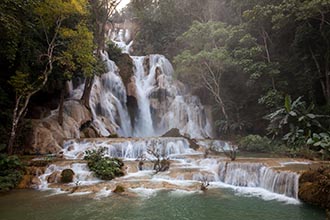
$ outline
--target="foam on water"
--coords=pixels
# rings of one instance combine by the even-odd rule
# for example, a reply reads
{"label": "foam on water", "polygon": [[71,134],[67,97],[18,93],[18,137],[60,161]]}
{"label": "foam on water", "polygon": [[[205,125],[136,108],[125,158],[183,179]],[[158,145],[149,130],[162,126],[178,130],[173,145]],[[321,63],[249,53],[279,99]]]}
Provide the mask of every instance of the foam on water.
{"label": "foam on water", "polygon": [[289,197],[285,195],[281,194],[274,193],[262,188],[258,187],[240,187],[231,185],[221,182],[211,182],[209,187],[212,188],[229,188],[234,190],[236,195],[238,196],[253,197],[258,197],[266,201],[274,200],[288,204],[298,205],[301,204],[299,200],[294,198]]}
{"label": "foam on water", "polygon": [[155,195],[156,195],[157,192],[161,190],[162,189],[153,189],[141,187],[137,187],[139,188],[129,188],[129,191],[133,192],[137,194],[142,197],[147,198],[149,198]]}
{"label": "foam on water", "polygon": [[112,191],[111,190],[107,190],[107,189],[105,186],[104,188],[100,190],[100,191],[96,193],[95,198],[96,199],[101,199],[107,197],[109,197],[112,193]]}
{"label": "foam on water", "polygon": [[77,192],[68,194],[68,196],[82,196],[94,193],[90,191],[85,191],[87,192]]}
{"label": "foam on water", "polygon": [[199,193],[203,193],[202,191],[198,190],[199,191],[194,191],[182,190],[176,189],[178,190],[172,190],[169,192],[171,196],[176,197],[180,197],[193,194]]}

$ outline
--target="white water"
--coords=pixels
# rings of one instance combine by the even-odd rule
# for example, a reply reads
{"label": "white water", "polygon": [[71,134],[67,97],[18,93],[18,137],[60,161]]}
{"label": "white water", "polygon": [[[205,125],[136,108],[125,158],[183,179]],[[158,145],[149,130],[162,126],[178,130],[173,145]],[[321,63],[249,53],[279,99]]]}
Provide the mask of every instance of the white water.
{"label": "white water", "polygon": [[251,187],[260,187],[269,191],[273,192],[297,199],[298,199],[298,187],[299,175],[296,173],[284,171],[276,171],[259,163],[244,163],[232,162],[228,163],[224,162],[220,163],[219,170],[219,176],[221,181],[230,185],[238,186]]}
{"label": "white water", "polygon": [[154,77],[155,77],[153,73],[149,74],[145,74],[143,63],[145,57],[132,57],[134,64],[134,71],[136,91],[139,111],[137,117],[134,128],[134,136],[141,137],[149,137],[154,135],[154,131],[152,119],[151,115],[150,106],[149,96],[155,82]]}
{"label": "white water", "polygon": [[[110,60],[107,52],[101,52],[101,57],[108,71],[100,76],[95,75],[90,97],[90,103],[93,120],[93,125],[99,136],[106,137],[112,134],[117,134],[122,137],[145,137],[160,136],[172,128],[178,128],[182,134],[187,134],[194,138],[199,138],[212,137],[212,128],[205,110],[198,97],[190,95],[182,83],[173,79],[174,70],[170,62],[162,55],[136,56],[132,56],[134,67],[133,71],[134,75],[130,77],[134,84],[133,88],[137,102],[137,111],[132,114],[134,119],[132,122],[127,109],[127,97],[126,88],[119,74],[119,70],[113,61]],[[109,32],[109,38],[117,44],[125,53],[129,53],[132,42],[129,30],[117,30]],[[71,98],[80,99],[84,89],[84,84],[74,87],[72,82],[67,84],[70,91]]]}
{"label": "white water", "polygon": [[127,160],[138,159],[136,158],[154,159],[154,157],[148,153],[148,149],[152,149],[160,154],[163,158],[170,158],[179,155],[196,153],[190,148],[187,140],[183,138],[150,138],[148,139],[134,139],[119,141],[112,141],[111,139],[105,140],[97,140],[93,141],[89,140],[83,141],[85,140],[76,141],[74,140],[65,142],[64,147],[63,154],[66,159],[83,159],[86,150],[91,150],[101,148],[105,148],[105,156],[112,157],[118,157]]}
{"label": "white water", "polygon": [[[155,54],[145,56],[132,56],[134,67],[134,74],[133,79],[138,107],[138,111],[135,116],[133,136],[138,137],[147,137],[158,136],[166,132],[172,128],[178,128],[181,133],[188,134],[194,138],[199,138],[212,137],[212,128],[203,106],[198,98],[189,94],[183,84],[173,79],[174,70],[170,62],[163,55]],[[130,39],[130,32],[127,30],[120,30],[116,29],[109,32],[109,37],[117,46],[121,48],[124,53],[129,53],[132,42]]]}
{"label": "white water", "polygon": [[[276,200],[294,204],[298,204],[298,184],[299,174],[292,172],[276,170],[261,163],[233,162],[227,162],[222,158],[203,158],[200,152],[195,151],[189,148],[189,144],[187,140],[183,138],[145,138],[143,139],[102,139],[70,140],[65,142],[63,154],[66,159],[74,160],[83,159],[86,150],[105,148],[105,156],[112,157],[119,157],[134,164],[134,160],[143,158],[147,161],[156,159],[148,153],[148,149],[152,148],[156,151],[164,158],[168,158],[171,160],[170,171],[155,174],[151,169],[151,164],[145,164],[142,172],[137,169],[130,170],[126,169],[128,174],[116,181],[136,181],[143,180],[160,186],[165,182],[169,184],[177,186],[177,189],[183,190],[201,182],[208,181],[212,187],[229,187],[235,190],[239,195],[250,196],[257,196],[267,200]],[[44,174],[40,176],[41,182],[40,189],[49,189],[48,178],[53,172],[60,172],[64,169],[72,169],[75,173],[74,182],[78,182],[82,185],[90,185],[100,182],[88,169],[85,163],[79,162],[70,162],[69,164],[63,165],[50,165]],[[109,190],[100,191],[95,197],[100,197],[111,194]],[[154,187],[148,188],[142,184],[140,188],[143,191],[154,192]],[[59,182],[58,178],[55,182]]]}
{"label": "white water", "polygon": [[61,173],[64,169],[72,169],[75,173],[72,185],[76,184],[83,185],[91,185],[100,182],[100,180],[96,178],[92,172],[88,169],[87,164],[83,163],[71,163],[73,164],[62,165],[58,165],[52,164],[48,166],[44,174],[40,175],[39,178],[41,181],[41,185],[39,185],[39,189],[42,190],[48,190],[53,188],[49,188],[49,186],[48,179],[51,174],[58,173],[55,178],[55,182],[53,183],[60,183]]}
{"label": "white water", "polygon": [[[134,65],[134,73],[133,80],[135,88],[138,110],[135,114],[135,121],[131,121],[126,107],[127,101],[126,88],[118,72],[118,68],[113,61],[109,60],[108,54],[104,51],[102,58],[107,67],[107,72],[99,77],[95,77],[91,94],[90,101],[93,120],[93,125],[101,137],[116,133],[123,137],[135,136],[140,137],[151,137],[164,133],[172,128],[178,128],[181,133],[189,135],[194,138],[212,137],[212,129],[204,107],[198,98],[187,93],[187,89],[179,82],[173,79],[174,70],[170,62],[163,55],[155,55],[132,57]],[[229,186],[235,188],[239,193],[260,196],[265,199],[293,200],[297,201],[298,174],[289,172],[276,171],[260,163],[240,163],[234,162],[226,163],[222,158],[202,159],[202,153],[190,149],[188,141],[183,138],[147,138],[137,139],[120,139],[71,140],[64,142],[63,158],[76,160],[83,159],[86,150],[105,148],[105,156],[112,157],[119,157],[127,161],[131,161],[140,158],[151,160],[156,159],[148,153],[148,149],[152,149],[160,154],[164,158],[171,158],[171,170],[155,175],[150,171],[131,171],[123,180],[135,177],[142,177],[151,182],[165,182],[183,188],[205,181],[211,182],[211,186]],[[75,173],[74,181],[83,185],[94,184],[99,182],[88,169],[86,164],[77,162],[64,165],[51,164],[40,178],[42,183],[39,189],[49,189],[48,177],[55,172],[60,172],[64,169],[72,169]],[[132,42],[128,31],[119,30],[115,33],[110,31],[113,40],[125,53],[129,53]],[[209,141],[199,141],[200,145],[205,148],[211,148],[221,151],[233,148],[225,142]],[[71,97],[80,98],[84,85],[80,86],[74,90],[72,84],[69,84]],[[142,187],[131,190],[147,195],[155,190]],[[111,191],[105,188],[98,193],[97,197],[110,195]]]}

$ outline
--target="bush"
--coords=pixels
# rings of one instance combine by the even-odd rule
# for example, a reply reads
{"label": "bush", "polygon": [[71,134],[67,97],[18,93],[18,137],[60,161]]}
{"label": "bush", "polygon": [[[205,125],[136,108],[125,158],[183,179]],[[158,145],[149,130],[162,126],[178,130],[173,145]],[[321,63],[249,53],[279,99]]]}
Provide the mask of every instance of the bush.
{"label": "bush", "polygon": [[97,177],[103,180],[111,180],[116,177],[123,176],[124,174],[125,173],[121,170],[124,165],[123,161],[117,158],[112,158],[104,157],[104,148],[90,151],[86,151],[86,156],[83,158],[88,161],[87,162],[89,169],[95,173],[96,177]]}
{"label": "bush", "polygon": [[239,149],[243,151],[254,152],[271,152],[272,150],[272,144],[270,139],[266,137],[262,137],[258,135],[249,135],[240,139],[239,144]]}
{"label": "bush", "polygon": [[116,44],[111,41],[109,43],[108,41],[107,47],[107,51],[109,56],[109,60],[110,59],[115,62],[117,63],[122,53],[122,51]]}
{"label": "bush", "polygon": [[14,188],[18,185],[24,173],[24,168],[21,161],[20,160],[17,156],[9,156],[4,154],[0,154],[0,192],[4,192]]}

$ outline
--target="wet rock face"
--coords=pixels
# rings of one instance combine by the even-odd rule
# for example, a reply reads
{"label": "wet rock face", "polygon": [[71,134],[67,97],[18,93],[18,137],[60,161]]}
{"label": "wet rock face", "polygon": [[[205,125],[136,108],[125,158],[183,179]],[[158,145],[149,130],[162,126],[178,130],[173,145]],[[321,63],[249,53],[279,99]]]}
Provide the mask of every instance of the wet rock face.
{"label": "wet rock face", "polygon": [[80,138],[81,134],[80,129],[82,125],[91,120],[92,116],[88,109],[82,105],[78,102],[74,101],[68,101],[64,103],[64,122],[62,126],[59,125],[58,120],[58,113],[54,112],[51,116],[43,119],[34,120],[32,123],[33,125],[31,138],[28,141],[28,146],[31,146],[26,153],[35,154],[44,154],[55,153],[59,152],[62,148],[62,143],[64,139],[69,138]]}
{"label": "wet rock face", "polygon": [[119,73],[125,86],[127,87],[128,83],[131,81],[131,77],[134,75],[133,70],[133,61],[131,57],[127,54],[123,53],[118,58],[116,62],[116,66],[117,65],[119,69]]}
{"label": "wet rock face", "polygon": [[320,167],[320,168],[316,170],[308,171],[302,174],[299,180],[299,198],[303,201],[307,203],[319,206],[323,208],[330,209],[330,167],[324,168],[325,167]]}

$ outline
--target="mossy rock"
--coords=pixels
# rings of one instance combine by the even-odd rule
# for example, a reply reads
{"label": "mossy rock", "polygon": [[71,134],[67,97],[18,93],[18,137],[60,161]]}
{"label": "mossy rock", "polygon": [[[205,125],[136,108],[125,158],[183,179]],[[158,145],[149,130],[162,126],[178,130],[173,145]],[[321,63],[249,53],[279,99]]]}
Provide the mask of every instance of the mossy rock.
{"label": "mossy rock", "polygon": [[307,171],[305,172],[301,175],[299,180],[300,182],[300,184],[308,182],[313,182],[317,180],[322,176],[319,172],[311,171]]}
{"label": "mossy rock", "polygon": [[134,75],[133,68],[134,66],[132,58],[127,54],[121,54],[115,62],[119,69],[120,70],[119,73],[125,86],[130,82],[130,78]]}
{"label": "mossy rock", "polygon": [[64,169],[61,173],[61,182],[64,183],[69,183],[73,181],[73,178],[75,174],[73,170],[71,169]]}
{"label": "mossy rock", "polygon": [[117,185],[115,189],[112,191],[115,193],[121,193],[125,192],[125,188],[123,186],[119,185]]}
{"label": "mossy rock", "polygon": [[107,137],[110,138],[118,138],[119,137],[118,134],[114,133],[112,134],[111,134]]}
{"label": "mossy rock", "polygon": [[318,170],[314,170],[314,171],[311,170],[304,173],[300,176],[299,183],[299,199],[307,203],[319,206],[320,207],[328,209],[330,208],[330,179],[328,176],[330,168],[319,168]]}

